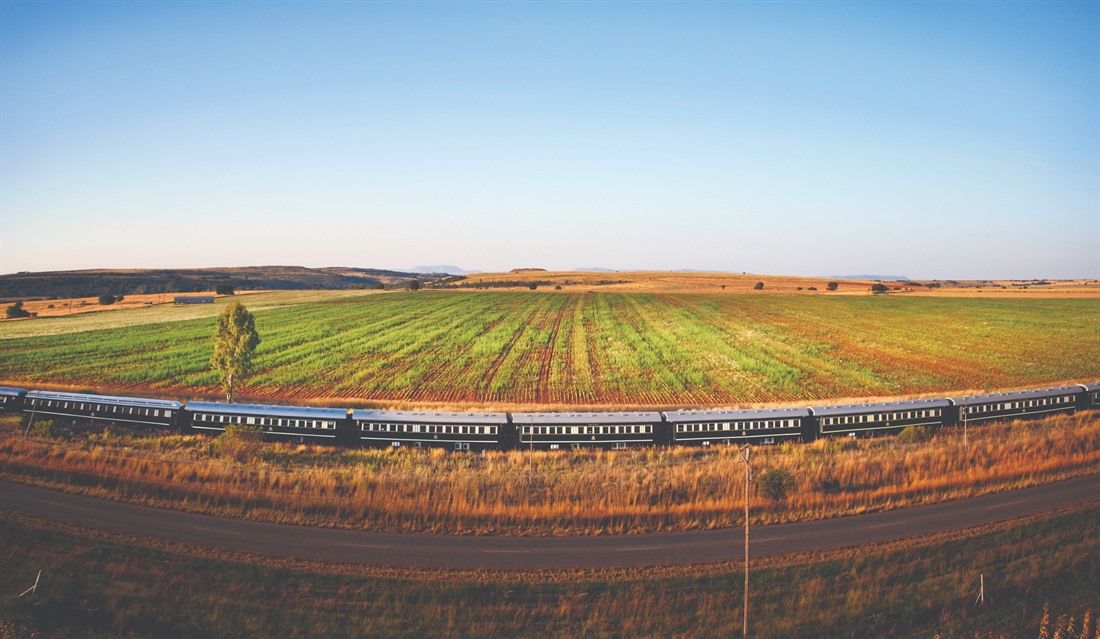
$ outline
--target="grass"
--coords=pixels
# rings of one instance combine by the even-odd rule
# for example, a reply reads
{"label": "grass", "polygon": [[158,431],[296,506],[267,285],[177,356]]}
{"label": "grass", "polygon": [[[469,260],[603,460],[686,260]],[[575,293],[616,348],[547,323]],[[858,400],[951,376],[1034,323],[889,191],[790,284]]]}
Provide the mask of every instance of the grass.
{"label": "grass", "polygon": [[[1100,299],[997,299],[775,295],[423,291],[393,294],[284,293],[249,296],[263,341],[256,354],[256,371],[239,394],[244,399],[400,407],[423,405],[484,408],[640,406],[661,407],[747,405],[775,402],[803,404],[849,397],[914,395],[1042,385],[1100,379],[1100,335],[1093,329]],[[199,309],[155,308],[0,325],[0,379],[15,385],[42,385],[184,397],[217,397],[217,385],[208,365],[216,306]]]}
{"label": "grass", "polygon": [[[280,522],[384,530],[454,533],[595,534],[730,527],[742,522],[743,498],[742,467],[734,448],[653,448],[623,451],[451,454],[444,450],[343,449],[267,443],[242,451],[241,446],[223,446],[218,439],[94,427],[76,432],[38,422],[39,432],[24,440],[15,419],[0,421],[0,476],[138,503]],[[786,471],[795,481],[787,499],[769,499],[753,488],[750,517],[759,524],[832,517],[923,504],[1050,482],[1100,471],[1100,413],[1095,412],[971,428],[967,448],[958,430],[943,431],[930,440],[905,443],[897,439],[835,440],[754,448],[754,467],[759,475],[771,469]]]}
{"label": "grass", "polygon": [[[118,538],[2,515],[1,520],[0,637],[133,638],[330,637],[699,637],[740,636],[743,584],[740,564],[568,573],[417,572],[273,561],[244,556],[221,557],[178,546],[152,546],[145,540]],[[1085,624],[1095,629],[1098,607],[1095,585],[1100,579],[1100,509],[1093,507],[1001,527],[869,548],[754,563],[750,587],[750,630],[753,637],[891,637],[1093,639],[1094,633],[1079,634]],[[39,569],[44,573],[35,599],[15,596],[32,585]],[[985,576],[986,605],[975,604],[979,579]]]}

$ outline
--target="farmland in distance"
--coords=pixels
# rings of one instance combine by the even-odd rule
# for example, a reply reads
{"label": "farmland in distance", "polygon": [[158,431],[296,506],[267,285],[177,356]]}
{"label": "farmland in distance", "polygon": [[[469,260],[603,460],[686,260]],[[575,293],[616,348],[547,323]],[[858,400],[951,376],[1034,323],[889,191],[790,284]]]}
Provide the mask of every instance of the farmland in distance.
{"label": "farmland in distance", "polygon": [[[317,293],[291,304],[267,304],[261,294],[247,297],[263,340],[257,352],[256,370],[239,398],[317,403],[339,401],[401,408],[422,405],[478,408],[540,406],[726,406],[994,389],[1100,379],[1100,299],[1023,299],[600,292],[422,292],[373,294]],[[146,323],[137,315],[153,308],[118,312],[118,327],[105,327],[103,318],[57,318],[48,334],[27,335],[25,323],[0,324],[0,379],[7,383],[187,397],[217,396],[216,379],[208,370],[215,312],[170,322],[170,309],[157,309]]]}

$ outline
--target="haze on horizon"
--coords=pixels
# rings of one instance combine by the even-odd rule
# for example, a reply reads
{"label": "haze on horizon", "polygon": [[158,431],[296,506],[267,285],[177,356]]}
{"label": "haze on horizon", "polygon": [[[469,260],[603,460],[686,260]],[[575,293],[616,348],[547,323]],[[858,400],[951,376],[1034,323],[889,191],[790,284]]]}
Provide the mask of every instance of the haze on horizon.
{"label": "haze on horizon", "polygon": [[608,267],[621,270],[699,270],[814,275],[873,273],[925,278],[1100,278],[1100,2],[821,3],[514,3],[2,2],[0,6],[0,273],[97,268],[160,268],[280,264],[404,269],[417,264],[452,264],[468,269]]}

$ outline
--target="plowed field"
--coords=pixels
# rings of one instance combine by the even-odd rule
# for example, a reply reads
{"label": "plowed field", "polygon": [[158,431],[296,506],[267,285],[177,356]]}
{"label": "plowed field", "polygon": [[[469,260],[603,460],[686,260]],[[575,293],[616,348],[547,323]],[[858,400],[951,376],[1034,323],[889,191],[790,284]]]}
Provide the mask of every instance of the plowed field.
{"label": "plowed field", "polygon": [[[338,400],[393,406],[424,404],[459,406],[716,406],[995,389],[1100,379],[1100,299],[1001,299],[771,295],[526,292],[422,292],[372,295],[320,294],[288,305],[266,304],[262,294],[243,301],[255,309],[261,338],[255,372],[239,397],[311,403]],[[88,327],[88,317],[57,318],[49,334],[25,337],[26,325],[0,324],[0,379],[9,384],[51,385],[109,392],[139,391],[165,396],[193,397],[217,395],[216,379],[209,369],[215,308],[205,317],[167,321],[159,314],[144,322],[120,310],[118,328]]]}

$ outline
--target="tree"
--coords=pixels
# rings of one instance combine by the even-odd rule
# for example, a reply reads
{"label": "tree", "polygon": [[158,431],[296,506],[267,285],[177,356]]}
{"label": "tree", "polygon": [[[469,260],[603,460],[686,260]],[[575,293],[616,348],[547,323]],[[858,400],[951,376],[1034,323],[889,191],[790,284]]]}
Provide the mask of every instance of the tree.
{"label": "tree", "polygon": [[255,329],[253,316],[237,301],[227,306],[217,320],[214,342],[214,349],[211,362],[213,368],[219,375],[222,388],[226,395],[227,401],[232,402],[235,387],[251,371],[252,359],[256,347],[260,342],[260,338]]}
{"label": "tree", "polygon": [[420,281],[414,279],[409,282],[408,288],[413,291],[417,291],[420,289],[421,285]]}
{"label": "tree", "polygon": [[109,305],[114,304],[116,300],[113,295],[106,294],[98,296],[98,303],[101,305]]}
{"label": "tree", "polygon": [[225,295],[230,296],[235,295],[235,291],[233,286],[229,284],[218,284],[215,288],[215,293],[218,295]]}
{"label": "tree", "polygon": [[31,314],[23,308],[23,302],[16,302],[6,308],[6,315],[8,319],[17,318],[22,318],[29,317]]}
{"label": "tree", "polygon": [[880,283],[876,283],[871,286],[871,291],[876,294],[884,293],[888,291],[888,287],[884,284]]}
{"label": "tree", "polygon": [[835,291],[838,289],[839,283],[835,281],[832,281],[827,284],[827,287],[826,287],[828,291]]}
{"label": "tree", "polygon": [[754,290],[763,290],[764,288],[764,283],[762,282],[757,282],[754,286]]}

